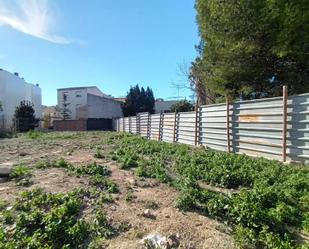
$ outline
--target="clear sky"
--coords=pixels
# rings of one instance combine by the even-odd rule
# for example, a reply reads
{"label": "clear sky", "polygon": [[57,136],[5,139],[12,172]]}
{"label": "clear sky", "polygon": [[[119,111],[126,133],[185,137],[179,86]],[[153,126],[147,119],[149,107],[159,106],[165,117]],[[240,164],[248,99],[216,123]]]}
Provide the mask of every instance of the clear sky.
{"label": "clear sky", "polygon": [[[195,19],[194,0],[27,0],[0,0],[0,67],[11,72],[18,72],[27,82],[40,84],[42,91],[43,104],[48,105],[56,104],[56,89],[66,87],[96,85],[104,92],[117,97],[125,95],[131,85],[139,84],[144,87],[148,85],[153,89],[156,98],[178,97],[178,91],[172,87],[172,83],[181,83],[185,82],[185,77],[179,73],[179,65],[188,64],[197,56],[194,46],[199,41]],[[180,95],[188,98],[191,93],[187,90],[181,90]]]}

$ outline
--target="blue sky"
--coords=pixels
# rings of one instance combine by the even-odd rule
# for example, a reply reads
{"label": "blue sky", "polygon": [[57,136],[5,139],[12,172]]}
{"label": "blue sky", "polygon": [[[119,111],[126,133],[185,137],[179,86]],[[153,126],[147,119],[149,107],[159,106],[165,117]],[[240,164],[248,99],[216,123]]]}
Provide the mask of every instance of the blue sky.
{"label": "blue sky", "polygon": [[[149,85],[154,91],[156,98],[162,97],[166,98],[178,96],[177,90],[172,87],[173,83],[180,84],[185,82],[185,78],[179,71],[179,65],[188,64],[196,57],[194,46],[199,40],[195,19],[194,0],[93,0],[89,1],[81,0],[0,0],[0,68],[13,72],[17,71],[30,83],[39,83],[42,89],[43,104],[49,105],[56,104],[56,89],[65,87],[95,85],[103,91],[116,97],[125,95],[131,85],[139,84],[143,86]],[[187,90],[181,90],[180,95],[188,98],[192,94]]]}

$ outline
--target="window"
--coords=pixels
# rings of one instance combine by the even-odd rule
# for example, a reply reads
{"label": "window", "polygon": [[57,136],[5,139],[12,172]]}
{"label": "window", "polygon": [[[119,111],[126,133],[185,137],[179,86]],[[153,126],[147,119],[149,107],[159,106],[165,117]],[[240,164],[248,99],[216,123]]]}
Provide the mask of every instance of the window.
{"label": "window", "polygon": [[82,96],[82,92],[80,91],[76,91],[76,98],[81,98]]}

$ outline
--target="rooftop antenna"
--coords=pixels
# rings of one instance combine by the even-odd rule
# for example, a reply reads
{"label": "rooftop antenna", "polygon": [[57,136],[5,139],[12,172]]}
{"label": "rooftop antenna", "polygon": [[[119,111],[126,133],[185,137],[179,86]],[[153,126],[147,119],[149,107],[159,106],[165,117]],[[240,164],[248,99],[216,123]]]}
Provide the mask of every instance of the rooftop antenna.
{"label": "rooftop antenna", "polygon": [[180,91],[187,88],[184,84],[176,83],[173,82],[171,85],[171,87],[177,90],[177,98],[178,98],[182,97],[180,95]]}

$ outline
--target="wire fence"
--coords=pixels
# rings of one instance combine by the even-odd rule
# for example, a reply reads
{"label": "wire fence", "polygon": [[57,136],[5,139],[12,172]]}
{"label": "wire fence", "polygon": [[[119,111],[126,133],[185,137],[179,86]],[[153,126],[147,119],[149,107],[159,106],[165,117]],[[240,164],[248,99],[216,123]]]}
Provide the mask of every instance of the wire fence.
{"label": "wire fence", "polygon": [[270,98],[221,104],[201,106],[197,108],[195,112],[154,114],[144,113],[140,113],[136,116],[116,119],[114,123],[114,128],[116,131],[127,132],[140,135],[149,139],[169,142],[180,143],[197,146],[202,145],[214,149],[222,151],[238,153],[278,160],[285,162],[290,161],[309,163],[309,93],[287,97],[286,89],[282,97]]}

